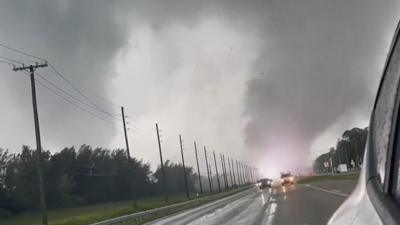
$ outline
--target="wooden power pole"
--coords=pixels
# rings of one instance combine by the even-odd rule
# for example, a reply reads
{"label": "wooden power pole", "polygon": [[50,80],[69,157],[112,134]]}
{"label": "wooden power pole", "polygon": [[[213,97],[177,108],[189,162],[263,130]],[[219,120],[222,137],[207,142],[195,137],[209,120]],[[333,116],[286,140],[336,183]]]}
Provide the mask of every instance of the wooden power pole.
{"label": "wooden power pole", "polygon": [[211,176],[210,171],[209,162],[208,164],[207,153],[205,145],[204,147],[205,161],[206,161],[207,173],[209,184],[209,189],[211,193],[212,191],[212,182],[210,176]]}
{"label": "wooden power pole", "polygon": [[[121,112],[123,125],[124,135],[126,147],[126,151],[128,159],[128,167],[132,166],[132,170],[134,170],[133,163],[131,165],[131,158],[129,145],[126,125],[124,108],[125,107],[121,106]],[[132,198],[133,205],[136,209],[137,207],[137,197],[135,188],[135,184],[136,174],[134,173],[131,178],[130,182],[131,186]]]}
{"label": "wooden power pole", "polygon": [[16,71],[29,71],[30,75],[31,87],[32,96],[33,110],[35,130],[36,141],[36,145],[37,159],[36,157],[39,184],[40,200],[41,209],[42,213],[42,225],[48,225],[46,199],[44,188],[43,176],[41,167],[42,161],[42,152],[39,121],[38,115],[36,95],[35,78],[34,73],[37,68],[48,67],[47,63],[43,63],[41,64],[37,63],[29,66],[23,65],[20,67],[14,67],[13,70]]}
{"label": "wooden power pole", "polygon": [[194,147],[196,159],[198,174],[199,183],[201,195],[203,195],[203,191],[201,177],[198,158],[197,148],[196,141],[194,141]]}
{"label": "wooden power pole", "polygon": [[168,202],[168,198],[167,183],[166,176],[164,168],[163,160],[162,155],[161,144],[159,130],[157,122],[156,125],[156,129],[158,142],[159,152],[160,159],[161,165],[162,178],[163,186],[163,190],[164,194],[165,202]]}
{"label": "wooden power pole", "polygon": [[184,159],[183,148],[181,135],[179,135],[180,146],[181,152],[182,162],[183,168],[184,182],[186,194],[186,197],[189,198],[189,193],[188,186],[187,177],[185,165]]}
{"label": "wooden power pole", "polygon": [[219,177],[218,171],[216,158],[215,155],[215,151],[213,151],[214,160],[216,172],[217,181],[218,185],[218,191],[221,192],[220,182]]}

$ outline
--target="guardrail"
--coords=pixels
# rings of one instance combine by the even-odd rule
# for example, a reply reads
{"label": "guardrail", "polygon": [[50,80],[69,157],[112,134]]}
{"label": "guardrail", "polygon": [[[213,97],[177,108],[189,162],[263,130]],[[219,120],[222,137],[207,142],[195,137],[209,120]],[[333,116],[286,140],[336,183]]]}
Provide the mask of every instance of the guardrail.
{"label": "guardrail", "polygon": [[199,205],[203,203],[211,202],[211,201],[226,197],[245,190],[249,188],[248,186],[236,190],[225,195],[213,195],[183,202],[148,210],[118,217],[95,223],[90,225],[112,225],[125,223],[132,222],[145,222],[168,214]]}

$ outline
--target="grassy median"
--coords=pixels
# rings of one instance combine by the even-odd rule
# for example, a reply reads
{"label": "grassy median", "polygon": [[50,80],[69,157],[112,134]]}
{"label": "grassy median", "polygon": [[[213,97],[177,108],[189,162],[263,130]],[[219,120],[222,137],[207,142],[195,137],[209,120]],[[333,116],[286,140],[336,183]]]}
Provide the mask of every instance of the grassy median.
{"label": "grassy median", "polygon": [[[131,201],[124,201],[78,207],[66,208],[48,211],[48,219],[50,225],[84,225],[120,216],[142,211],[160,207],[185,201],[195,199],[194,195],[189,199],[186,198],[185,194],[176,194],[174,195],[169,195],[169,200],[168,204],[164,202],[163,196],[143,198],[138,199],[138,208],[134,208]],[[20,215],[4,219],[0,219],[0,225],[41,225],[41,214],[37,212],[31,212],[29,213],[24,213]],[[193,206],[198,206],[238,192],[244,188],[239,189],[233,189],[220,193],[206,194],[196,202]]]}
{"label": "grassy median", "polygon": [[298,183],[308,183],[320,181],[329,180],[357,180],[359,177],[359,173],[353,173],[349,174],[344,174],[326,175],[321,175],[315,176],[303,177],[299,179]]}

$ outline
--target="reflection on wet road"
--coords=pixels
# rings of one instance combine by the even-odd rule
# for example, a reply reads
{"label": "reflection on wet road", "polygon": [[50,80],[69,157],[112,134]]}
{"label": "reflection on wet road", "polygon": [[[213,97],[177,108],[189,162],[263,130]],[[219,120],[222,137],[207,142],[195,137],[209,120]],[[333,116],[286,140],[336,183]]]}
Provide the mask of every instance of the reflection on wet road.
{"label": "reflection on wet road", "polygon": [[356,182],[347,180],[340,180],[336,181],[325,181],[306,185],[302,184],[289,185],[285,186],[274,186],[273,188],[261,190],[254,188],[245,192],[237,194],[228,198],[224,199],[171,216],[149,223],[158,225],[165,224],[191,224],[189,225],[198,224],[210,225],[225,224],[238,224],[249,225],[253,224],[280,225],[303,224],[314,225],[326,224],[329,218],[335,210],[346,198],[354,187]]}

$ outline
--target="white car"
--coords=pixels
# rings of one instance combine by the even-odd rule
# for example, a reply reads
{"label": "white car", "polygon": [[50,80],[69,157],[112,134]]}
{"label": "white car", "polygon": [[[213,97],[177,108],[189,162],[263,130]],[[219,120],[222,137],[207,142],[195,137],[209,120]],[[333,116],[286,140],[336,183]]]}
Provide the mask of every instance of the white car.
{"label": "white car", "polygon": [[400,224],[400,120],[399,113],[400,93],[399,89],[400,77],[400,51],[399,26],[398,24],[386,62],[377,96],[375,102],[370,121],[368,138],[364,158],[364,163],[357,186],[351,195],[337,210],[328,222],[329,225],[361,225]]}

